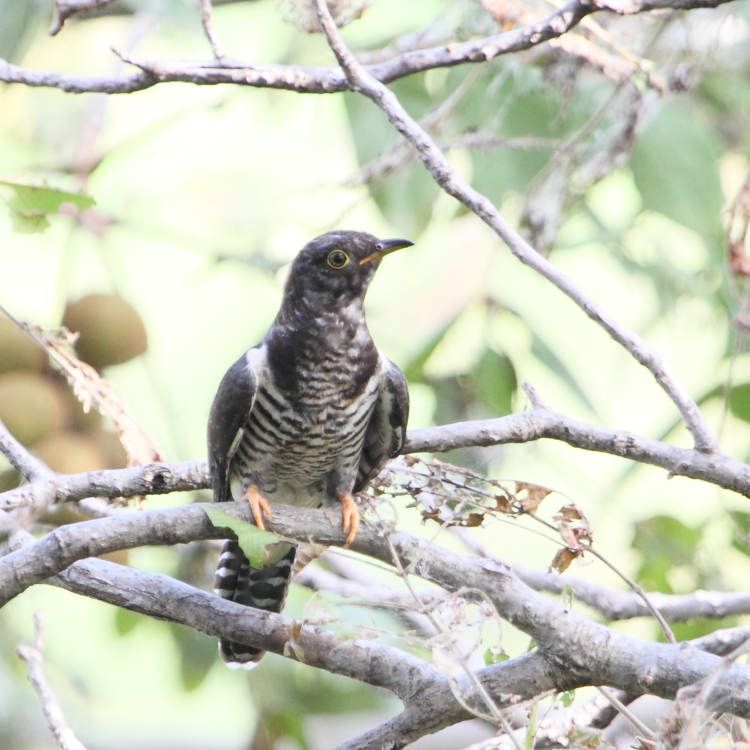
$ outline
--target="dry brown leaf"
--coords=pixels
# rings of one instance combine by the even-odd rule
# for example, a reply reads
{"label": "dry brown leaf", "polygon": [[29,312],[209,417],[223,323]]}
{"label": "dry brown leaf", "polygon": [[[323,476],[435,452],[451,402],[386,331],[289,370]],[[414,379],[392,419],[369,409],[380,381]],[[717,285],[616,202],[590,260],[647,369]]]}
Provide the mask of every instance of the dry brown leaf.
{"label": "dry brown leaf", "polygon": [[470,513],[461,521],[461,525],[469,528],[481,526],[485,516],[481,513]]}
{"label": "dry brown leaf", "polygon": [[524,482],[516,481],[516,493],[526,490],[527,494],[520,502],[523,512],[530,513],[534,513],[541,503],[553,490],[534,484]]}
{"label": "dry brown leaf", "polygon": [[578,507],[574,503],[561,508],[554,517],[555,522],[568,523],[575,520],[583,520],[584,516]]}
{"label": "dry brown leaf", "polygon": [[568,548],[572,550],[581,550],[581,546],[574,529],[564,525],[560,525],[559,530],[560,534]]}
{"label": "dry brown leaf", "polygon": [[495,495],[496,506],[494,510],[495,510],[504,514],[509,514],[513,512],[513,508],[512,504],[510,500],[507,496],[503,495]]}
{"label": "dry brown leaf", "polygon": [[582,554],[582,550],[571,549],[563,546],[555,555],[550,567],[559,573],[563,573],[577,557]]}
{"label": "dry brown leaf", "polygon": [[590,546],[593,542],[590,524],[581,509],[576,504],[570,504],[561,508],[553,518],[558,524],[558,530],[566,546],[577,554],[582,554],[586,547]]}

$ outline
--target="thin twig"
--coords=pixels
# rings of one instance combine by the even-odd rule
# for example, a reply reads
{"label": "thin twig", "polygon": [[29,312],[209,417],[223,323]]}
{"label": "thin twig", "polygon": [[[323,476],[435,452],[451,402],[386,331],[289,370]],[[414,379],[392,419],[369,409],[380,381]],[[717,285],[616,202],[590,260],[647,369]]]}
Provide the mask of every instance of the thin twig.
{"label": "thin twig", "polygon": [[201,0],[201,15],[203,28],[211,46],[215,59],[220,62],[224,60],[225,54],[212,20],[212,4],[211,0]]}
{"label": "thin twig", "polygon": [[63,27],[67,19],[79,12],[86,12],[99,10],[113,2],[113,0],[56,0],[56,10],[53,22],[49,32],[51,36],[58,34]]}
{"label": "thin twig", "polygon": [[626,583],[642,600],[659,624],[668,642],[673,644],[677,644],[677,639],[661,613],[652,603],[648,595],[643,588],[625,574],[616,566],[597,550],[592,546],[588,545],[583,548],[599,559]]}
{"label": "thin twig", "polygon": [[[631,579],[593,546],[592,542],[584,544],[580,543],[577,549],[583,552],[589,552],[596,557],[625,582],[644,603],[648,609],[657,621],[661,628],[665,637],[669,643],[676,644],[677,640],[662,614],[654,605],[643,588]],[[527,515],[539,523],[551,529],[557,529],[554,525],[539,517],[533,513],[528,513]]]}
{"label": "thin twig", "polygon": [[26,449],[10,432],[4,423],[0,419],[0,453],[4,454],[16,470],[27,480],[31,482],[39,480],[52,480],[57,476],[55,472]]}
{"label": "thin twig", "polygon": [[17,655],[26,665],[29,680],[39,699],[49,727],[57,743],[62,750],[86,750],[66,721],[59,705],[51,689],[44,673],[43,662],[44,638],[44,616],[41,611],[37,611],[34,616],[35,628],[34,646],[19,645],[16,650]]}
{"label": "thin twig", "polygon": [[611,692],[607,689],[598,685],[597,688],[600,692],[617,710],[621,714],[645,737],[651,739],[656,739],[656,734],[651,730]]}
{"label": "thin twig", "polygon": [[[522,743],[515,735],[510,724],[487,691],[481,681],[460,655],[454,654],[455,658],[469,679],[483,702],[496,722],[501,726],[503,730],[511,739],[517,750],[524,750]],[[409,579],[409,572],[403,568],[401,561],[390,539],[390,534],[385,534],[391,552],[394,565],[417,605],[420,613],[427,617],[431,624],[444,638],[447,634],[441,624],[433,615],[431,609],[425,606],[419,595],[413,587]],[[424,549],[429,549],[429,543]],[[471,710],[466,704],[464,707]]]}

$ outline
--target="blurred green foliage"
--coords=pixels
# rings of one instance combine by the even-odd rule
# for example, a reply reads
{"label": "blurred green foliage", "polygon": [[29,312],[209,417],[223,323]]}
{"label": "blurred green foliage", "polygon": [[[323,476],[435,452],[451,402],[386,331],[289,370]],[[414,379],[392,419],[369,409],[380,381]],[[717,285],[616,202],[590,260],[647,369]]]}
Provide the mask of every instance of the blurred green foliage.
{"label": "blurred green foliage", "polygon": [[[412,426],[504,416],[529,406],[519,384],[528,379],[550,407],[588,421],[686,443],[675,409],[638,365],[555,289],[515,261],[492,233],[437,188],[420,162],[391,150],[399,137],[372,102],[354,94],[315,97],[243,88],[161,85],[137,94],[107,98],[6,85],[0,92],[0,183],[11,199],[33,200],[24,210],[44,233],[18,234],[19,211],[0,203],[0,304],[30,322],[58,326],[69,301],[100,293],[126,298],[148,329],[148,352],[104,371],[172,460],[203,458],[207,410],[221,375],[243,350],[261,338],[277,309],[283,268],[307,239],[337,226],[414,239],[416,246],[385,261],[368,296],[368,322],[378,345],[405,370],[412,389]],[[615,39],[649,58],[623,83],[556,47],[404,78],[391,85],[411,115],[427,122],[461,175],[498,205],[511,224],[530,229],[541,251],[622,321],[656,345],[700,404],[727,451],[743,460],[750,455],[750,365],[745,332],[731,323],[748,305],[746,284],[726,269],[723,210],[735,199],[750,166],[750,50],[746,43],[750,7],[746,0],[702,14],[604,21]],[[325,748],[354,734],[336,735],[347,715],[364,725],[396,708],[377,691],[270,655],[250,675],[228,671],[219,662],[214,638],[37,586],[0,611],[0,748],[28,750],[53,746],[12,647],[31,638],[31,614],[39,606],[48,613],[48,670],[67,716],[90,750]],[[646,588],[675,593],[744,587],[750,573],[748,504],[731,493],[549,442],[453,453],[448,460],[557,490],[586,510],[597,546]],[[102,75],[122,69],[109,47],[156,59],[209,59],[196,4],[138,1],[142,12],[69,23],[55,39],[47,38],[51,4],[0,0],[0,57],[30,68]],[[47,405],[38,422],[22,413],[17,431],[41,455],[52,438],[86,437],[95,454],[105,440],[73,407],[60,379],[0,321],[0,417],[33,406],[34,398],[1,397],[22,379]],[[422,28],[439,41],[495,33],[498,25],[477,4],[379,0],[343,33],[353,45],[372,50]],[[271,0],[218,7],[213,20],[230,57],[309,66],[333,64],[323,41],[282,22]],[[166,550],[133,550],[118,561],[172,576],[209,591],[218,547],[207,543]],[[334,618],[337,632],[404,631],[396,617],[330,601],[305,608],[310,594],[294,586],[285,611],[295,618]],[[526,529],[526,519],[471,530],[501,557],[546,569],[558,547]],[[501,645],[484,643],[482,654],[515,656],[527,649],[527,639],[509,629]],[[614,573],[597,564],[567,571],[603,585],[621,586]],[[425,535],[420,516],[393,502],[400,528]],[[695,637],[730,621],[675,624],[679,638]],[[673,88],[665,97],[650,87],[643,70],[658,72]],[[150,498],[153,505],[207,500],[196,495]],[[58,211],[63,200],[90,206],[85,217]],[[0,489],[17,485],[18,475],[0,463]],[[364,186],[351,179],[367,171],[374,177]],[[411,653],[427,652],[407,638]],[[599,47],[622,63],[614,47]],[[48,523],[77,521],[59,514]]]}

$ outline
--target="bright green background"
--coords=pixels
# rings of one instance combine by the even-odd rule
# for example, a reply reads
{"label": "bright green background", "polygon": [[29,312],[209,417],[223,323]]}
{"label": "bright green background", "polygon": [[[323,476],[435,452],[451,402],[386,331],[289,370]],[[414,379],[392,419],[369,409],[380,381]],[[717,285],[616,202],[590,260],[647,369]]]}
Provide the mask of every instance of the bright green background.
{"label": "bright green background", "polygon": [[[410,376],[413,427],[520,411],[529,406],[516,385],[528,379],[550,407],[584,420],[690,445],[675,409],[647,372],[549,284],[515,261],[491,231],[436,189],[420,164],[399,173],[375,194],[341,185],[396,137],[374,105],[352,95],[316,96],[250,89],[167,84],[129,96],[72,95],[14,85],[0,89],[0,179],[20,179],[77,192],[76,159],[87,147],[98,162],[86,187],[99,214],[113,221],[100,236],[56,214],[43,234],[14,232],[10,208],[0,202],[0,303],[28,322],[57,326],[66,301],[91,292],[120,293],[136,307],[148,327],[149,352],[108,372],[132,410],[175,460],[204,458],[204,422],[220,376],[241,352],[261,338],[276,312],[285,266],[307,239],[335,227],[365,230],[381,236],[409,236],[417,245],[384,262],[368,296],[368,319],[375,341]],[[729,324],[742,302],[729,290],[722,236],[723,209],[734,197],[748,167],[750,99],[746,3],[676,18],[652,53],[655,61],[696,65],[695,90],[652,100],[640,126],[638,143],[629,162],[573,197],[549,257],[601,304],[658,348],[696,399],[727,452],[745,461],[750,441],[750,358]],[[69,720],[88,748],[247,749],[260,712],[284,749],[307,736],[311,747],[327,747],[376,722],[374,714],[339,718],[340,712],[395,712],[398,702],[367,688],[271,656],[248,678],[216,663],[214,640],[49,588],[35,587],[0,612],[0,747],[15,750],[52,747],[40,711],[12,649],[31,638],[32,611],[42,607],[47,616],[48,674]],[[750,572],[746,544],[748,502],[733,494],[649,468],[547,442],[457,454],[449,458],[500,477],[539,483],[559,491],[544,503],[549,515],[570,499],[589,515],[598,549],[646,586],[679,593],[705,588],[744,588]],[[0,55],[29,68],[101,75],[124,69],[108,48],[128,49],[134,36],[139,57],[209,59],[196,10],[174,2],[148,6],[159,14],[71,23],[55,39],[45,36],[49,9],[23,0],[0,0]],[[568,138],[608,99],[615,85],[600,74],[583,71],[570,96],[553,80],[543,56],[496,60],[486,67],[440,132],[448,140],[475,126],[508,137]],[[230,56],[253,61],[332,65],[323,40],[283,23],[269,0],[220,7],[214,21]],[[526,188],[553,151],[540,149],[450,152],[456,169],[517,222]],[[375,46],[426,23],[444,5],[436,1],[381,0],[344,34],[353,45]],[[558,547],[522,523],[490,522],[475,534],[502,557],[546,569]],[[472,69],[466,66],[401,80],[392,87],[418,118],[446,98]],[[129,564],[174,575],[194,560],[186,550],[143,549],[131,553]],[[285,611],[293,617],[330,610],[294,586]],[[597,562],[570,569],[575,576],[621,588],[616,576]],[[433,532],[398,500],[399,526],[420,535]],[[525,650],[528,639],[505,628],[504,647],[512,656]],[[641,637],[656,637],[652,621],[615,625]],[[591,152],[617,117],[605,115],[586,143]],[[494,26],[473,9],[466,28],[491,32]],[[363,611],[334,608],[338,616],[373,626]],[[188,502],[192,496],[152,497],[150,507]],[[681,638],[703,633],[704,622],[679,628]],[[376,627],[395,630],[396,620],[378,614]],[[632,26],[648,39],[657,21]],[[101,117],[101,130],[88,142],[87,127]],[[725,415],[725,384],[733,411]],[[445,534],[438,542],[461,548]]]}

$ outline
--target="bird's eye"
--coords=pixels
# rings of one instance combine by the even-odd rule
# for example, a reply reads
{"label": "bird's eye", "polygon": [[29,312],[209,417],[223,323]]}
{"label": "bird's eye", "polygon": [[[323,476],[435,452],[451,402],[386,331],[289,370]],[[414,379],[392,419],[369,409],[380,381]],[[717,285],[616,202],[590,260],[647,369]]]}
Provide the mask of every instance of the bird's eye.
{"label": "bird's eye", "polygon": [[332,250],[327,257],[327,262],[330,267],[336,269],[340,269],[349,264],[350,260],[349,256],[344,252],[340,250]]}

